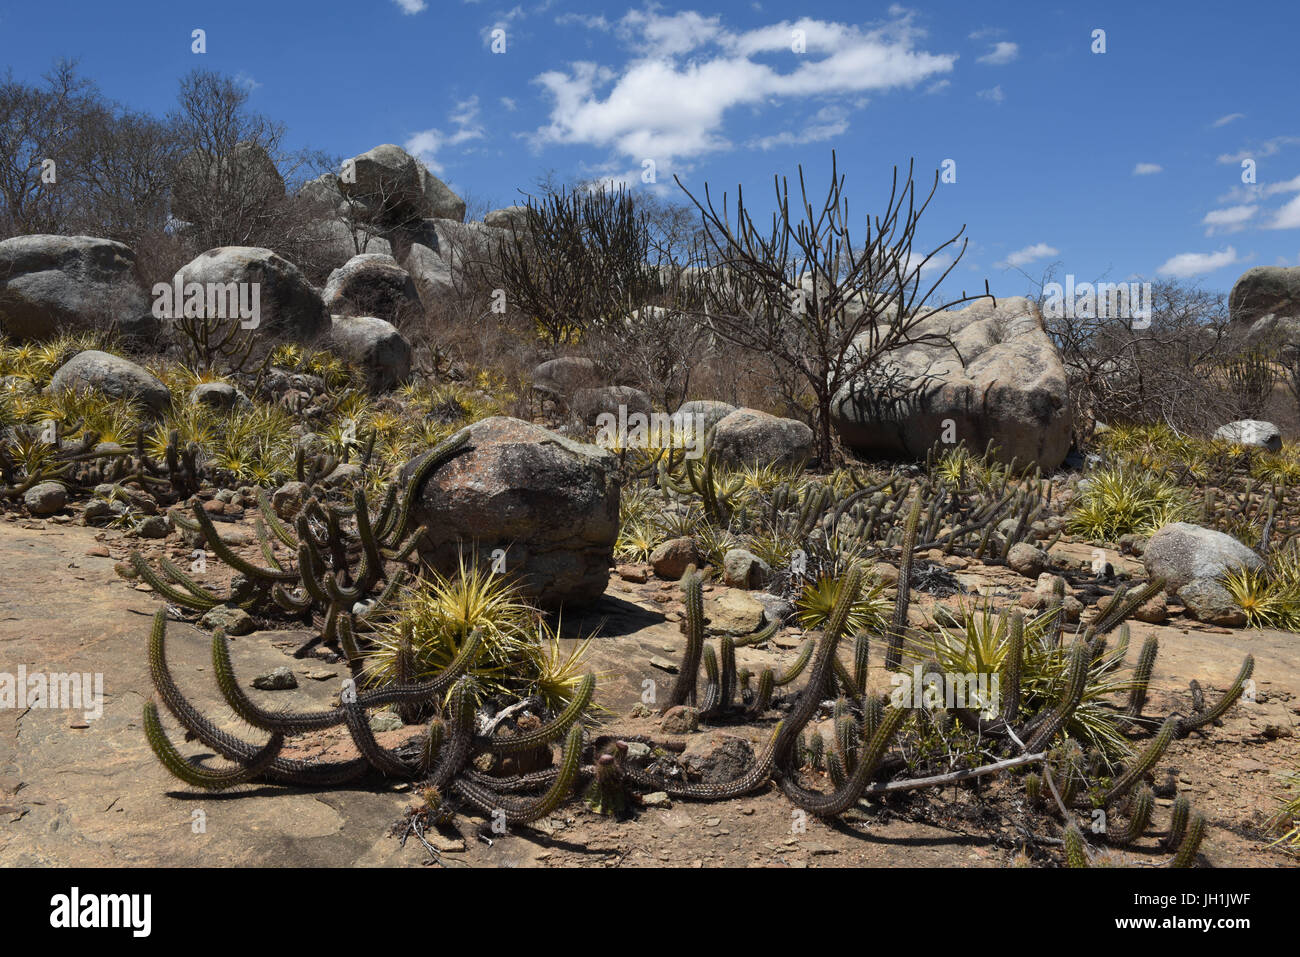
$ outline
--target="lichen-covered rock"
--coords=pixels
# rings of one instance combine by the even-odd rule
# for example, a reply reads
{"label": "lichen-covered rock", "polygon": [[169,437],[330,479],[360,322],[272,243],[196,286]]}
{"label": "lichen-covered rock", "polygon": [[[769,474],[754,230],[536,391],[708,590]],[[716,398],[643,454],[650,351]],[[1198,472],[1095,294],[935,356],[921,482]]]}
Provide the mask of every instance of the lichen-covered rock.
{"label": "lichen-covered rock", "polygon": [[700,561],[699,551],[693,539],[688,536],[672,539],[662,543],[654,549],[649,558],[650,563],[656,575],[660,578],[673,581],[681,579],[687,568],[692,565],[698,565]]}
{"label": "lichen-covered rock", "polygon": [[187,401],[193,405],[204,405],[217,410],[228,411],[238,408],[246,408],[251,406],[251,402],[241,391],[231,384],[223,382],[205,382],[197,385],[187,394]]}
{"label": "lichen-covered rock", "polygon": [[1237,604],[1228,590],[1219,581],[1208,578],[1198,578],[1184,585],[1178,589],[1177,595],[1183,602],[1190,614],[1199,621],[1223,627],[1240,627],[1246,624],[1247,618],[1244,612]]}
{"label": "lichen-covered rock", "polygon": [[410,275],[392,256],[375,253],[367,253],[352,257],[343,266],[330,273],[323,295],[325,306],[332,315],[375,317],[393,323],[422,316],[423,310],[415,284]]}
{"label": "lichen-covered rock", "polygon": [[1142,557],[1148,576],[1164,578],[1167,593],[1173,594],[1192,581],[1200,579],[1217,580],[1230,571],[1242,568],[1257,569],[1263,566],[1263,559],[1254,551],[1230,535],[1188,523],[1173,523],[1158,530],[1147,543]]}
{"label": "lichen-covered rock", "polygon": [[41,482],[31,487],[24,493],[23,500],[27,510],[36,516],[44,516],[53,514],[62,510],[67,505],[67,491],[65,486],[57,482]]}
{"label": "lichen-covered rock", "polygon": [[1279,452],[1282,447],[1282,437],[1279,428],[1271,422],[1260,420],[1246,419],[1232,422],[1218,428],[1213,435],[1215,439],[1236,444],[1261,448],[1271,452]]}
{"label": "lichen-covered rock", "polygon": [[649,395],[641,390],[627,386],[607,386],[603,387],[579,389],[574,394],[570,404],[573,414],[581,421],[588,425],[596,425],[600,415],[612,415],[619,421],[636,414],[648,417],[652,411],[652,403]]}
{"label": "lichen-covered rock", "polygon": [[380,318],[365,316],[334,316],[326,344],[331,351],[360,368],[372,393],[388,391],[405,380],[410,374],[412,359],[412,346],[392,324]]}
{"label": "lichen-covered rock", "polygon": [[682,404],[673,415],[680,422],[698,422],[706,432],[736,410],[735,406],[725,402],[713,400],[692,400]]}
{"label": "lichen-covered rock", "polygon": [[[173,285],[181,284],[182,289],[192,283],[202,284],[205,289],[235,289],[247,303],[256,305],[256,316],[245,322],[260,335],[306,343],[311,342],[329,329],[329,315],[320,296],[300,270],[292,263],[270,250],[262,247],[226,246],[206,251],[181,268],[173,279]],[[180,314],[181,303],[174,303],[173,314]],[[217,316],[210,316],[209,322],[217,322]]]}
{"label": "lichen-covered rock", "polygon": [[0,333],[15,339],[46,340],[65,333],[115,329],[126,337],[143,338],[155,336],[160,324],[151,314],[148,296],[135,277],[135,255],[127,246],[110,240],[86,236],[28,235],[14,237],[0,242]]}
{"label": "lichen-covered rock", "polygon": [[892,351],[883,361],[878,378],[852,383],[833,398],[832,423],[847,446],[863,454],[895,457],[923,458],[928,450],[947,435],[981,452],[992,439],[1003,462],[1016,458],[1020,466],[1038,464],[1045,472],[1056,468],[1064,461],[1073,437],[1065,367],[1035,305],[1022,296],[975,303],[963,309],[940,312],[916,325],[911,337],[932,337]]}
{"label": "lichen-covered rock", "polygon": [[[499,567],[518,580],[524,591],[544,607],[591,603],[605,592],[618,530],[619,492],[615,458],[603,449],[563,437],[540,426],[507,417],[492,417],[468,426],[469,441],[456,456],[428,477],[415,499],[413,520],[429,528],[421,549],[422,557],[434,568],[447,574],[455,571],[460,554],[490,562],[498,551]],[[402,468],[403,479],[408,481],[420,462],[419,457]]]}
{"label": "lichen-covered rock", "polygon": [[598,378],[597,366],[593,360],[583,357],[566,356],[546,361],[538,365],[533,371],[533,388],[541,392],[561,398],[568,398],[583,388],[593,386]]}
{"label": "lichen-covered rock", "polygon": [[761,589],[771,582],[773,573],[772,568],[764,561],[744,548],[732,548],[725,553],[723,561],[723,582],[730,586],[745,589]]}
{"label": "lichen-covered rock", "polygon": [[170,406],[171,395],[165,384],[140,366],[120,357],[97,350],[87,350],[75,355],[60,367],[51,378],[50,390],[55,393],[93,389],[113,398],[130,398],[142,403],[156,414],[162,414]]}
{"label": "lichen-covered rock", "polygon": [[772,465],[784,467],[800,467],[813,455],[814,436],[811,429],[804,422],[778,417],[758,410],[743,408],[730,413],[718,422],[714,431],[711,450],[719,462],[726,465]]}

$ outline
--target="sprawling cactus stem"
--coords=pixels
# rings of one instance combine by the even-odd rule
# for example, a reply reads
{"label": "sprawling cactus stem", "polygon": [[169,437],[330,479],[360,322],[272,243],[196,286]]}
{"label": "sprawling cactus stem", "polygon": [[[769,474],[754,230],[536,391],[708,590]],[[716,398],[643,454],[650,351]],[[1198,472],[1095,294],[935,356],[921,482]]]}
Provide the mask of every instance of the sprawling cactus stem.
{"label": "sprawling cactus stem", "polygon": [[751,717],[760,717],[770,706],[775,684],[775,675],[771,668],[765,668],[760,676],[758,687],[749,709]]}
{"label": "sprawling cactus stem", "polygon": [[1172,716],[1164,722],[1161,728],[1143,752],[1132,760],[1124,772],[1113,784],[1102,799],[1103,806],[1108,807],[1137,783],[1146,774],[1153,768],[1176,735],[1179,725],[1179,717]]}
{"label": "sprawling cactus stem", "polygon": [[503,817],[507,823],[516,824],[529,823],[550,814],[570,793],[579,770],[583,748],[583,731],[580,724],[574,723],[569,730],[559,772],[551,786],[544,794],[533,800],[523,800],[496,793],[463,777],[455,779],[451,786],[454,792],[488,816]]}
{"label": "sprawling cactus stem", "polygon": [[287,571],[261,567],[242,558],[222,540],[211,519],[203,508],[201,503],[196,502],[193,511],[206,542],[220,560],[233,569],[251,579],[271,582],[299,580],[299,571]]}
{"label": "sprawling cactus stem", "polygon": [[1061,744],[1056,750],[1056,763],[1059,769],[1060,795],[1062,803],[1068,808],[1072,806],[1083,777],[1083,755],[1081,747],[1076,740],[1070,739]]}
{"label": "sprawling cactus stem", "polygon": [[825,741],[823,735],[818,731],[814,730],[808,738],[807,748],[808,766],[815,771],[821,768],[825,751]]}
{"label": "sprawling cactus stem", "polygon": [[1182,737],[1193,731],[1212,723],[1220,718],[1242,695],[1245,685],[1253,673],[1254,663],[1253,655],[1247,655],[1232,685],[1213,707],[1199,715],[1181,718],[1177,727],[1177,736]]}
{"label": "sprawling cactus stem", "polygon": [[733,705],[736,691],[737,679],[737,671],[734,639],[730,636],[723,636],[720,642],[720,667],[721,671],[719,709],[725,711]]}
{"label": "sprawling cactus stem", "polygon": [[389,521],[380,523],[376,533],[383,541],[395,542],[404,540],[409,532],[413,505],[428,477],[461,451],[469,439],[468,429],[463,429],[435,447],[416,467],[407,483],[398,509],[390,514]]}
{"label": "sprawling cactus stem", "polygon": [[205,612],[222,603],[222,599],[187,587],[184,591],[174,588],[152,569],[139,552],[133,550],[127,558],[137,576],[143,579],[158,593],[168,601],[174,604],[197,611]]}
{"label": "sprawling cactus stem", "polygon": [[1132,674],[1128,704],[1123,713],[1125,717],[1135,722],[1140,719],[1146,702],[1149,684],[1159,648],[1158,639],[1154,636],[1150,636],[1144,641]]}
{"label": "sprawling cactus stem", "polygon": [[[167,665],[165,651],[166,616],[163,608],[155,616],[149,643],[149,656],[151,679],[162,702],[179,722],[205,745],[227,759],[248,765],[257,760],[259,751],[256,746],[219,729],[204,717],[179,691]],[[276,757],[263,773],[266,779],[282,783],[318,787],[334,786],[349,782],[363,775],[369,765],[364,758],[327,764]]]}
{"label": "sprawling cactus stem", "polygon": [[1043,749],[1066,725],[1081,701],[1086,684],[1089,664],[1087,643],[1081,635],[1072,643],[1064,691],[1062,701],[1051,711],[1025,745],[1026,753],[1034,753]]}
{"label": "sprawling cactus stem", "polygon": [[427,775],[435,765],[446,736],[446,723],[441,717],[435,717],[429,723],[427,736],[422,750],[419,769],[420,773]]}
{"label": "sprawling cactus stem", "polygon": [[427,784],[443,791],[460,772],[468,760],[473,745],[475,716],[471,690],[473,681],[467,676],[457,680],[451,692],[449,732],[446,742],[441,749]]}
{"label": "sprawling cactus stem", "polygon": [[1146,583],[1131,594],[1117,592],[1104,613],[1091,624],[1098,635],[1104,635],[1119,625],[1139,607],[1164,588],[1165,579],[1155,578]]}
{"label": "sprawling cactus stem", "polygon": [[1191,802],[1185,793],[1179,793],[1175,799],[1171,812],[1170,822],[1167,834],[1163,842],[1163,847],[1170,852],[1176,850],[1183,840],[1188,825],[1191,808]]}
{"label": "sprawling cactus stem", "polygon": [[168,771],[187,784],[207,790],[222,790],[253,780],[265,772],[282,748],[284,740],[282,733],[274,733],[266,745],[247,762],[235,768],[222,771],[214,771],[198,765],[183,757],[170,742],[163,727],[155,704],[151,700],[144,703],[143,722],[146,737],[155,755]]}
{"label": "sprawling cactus stem", "polygon": [[212,662],[218,686],[224,698],[236,715],[254,727],[263,730],[290,734],[318,730],[343,724],[347,717],[342,709],[308,713],[283,711],[271,712],[262,708],[252,701],[240,685],[235,674],[229,652],[229,644],[223,630],[219,628],[213,631],[212,646]]}
{"label": "sprawling cactus stem", "polygon": [[551,721],[537,729],[502,738],[479,739],[487,750],[502,755],[517,754],[538,749],[557,739],[579,720],[589,705],[594,694],[596,680],[594,675],[589,674],[584,676],[564,710]]}
{"label": "sprawling cactus stem", "polygon": [[854,689],[860,699],[865,694],[869,675],[869,649],[870,641],[868,633],[860,630],[854,637],[854,660],[852,677]]}
{"label": "sprawling cactus stem", "polygon": [[847,713],[837,718],[834,725],[836,748],[841,756],[846,771],[852,773],[856,765],[859,740],[861,729],[856,719],[851,714]]}
{"label": "sprawling cactus stem", "polygon": [[598,814],[616,816],[622,814],[626,809],[627,798],[622,760],[627,751],[627,744],[620,741],[615,743],[615,750],[598,755],[595,762],[595,773],[587,798],[588,805]]}
{"label": "sprawling cactus stem", "polygon": [[1031,772],[1026,775],[1024,779],[1026,798],[1030,804],[1035,806],[1039,804],[1042,796],[1042,779],[1038,773]]}
{"label": "sprawling cactus stem", "polygon": [[[399,639],[396,658],[396,682],[400,685],[407,685],[415,682],[415,663],[412,648],[413,622],[404,619],[399,626]],[[404,724],[415,724],[419,719],[419,704],[410,701],[398,704],[398,713]],[[345,652],[349,657],[350,665],[355,659],[352,653],[355,649],[355,641],[352,635],[352,630],[350,622],[345,629],[340,629],[341,633],[346,632],[348,639],[344,643]],[[352,652],[347,649],[349,642],[352,646]]]}
{"label": "sprawling cactus stem", "polygon": [[711,646],[706,644],[702,649],[701,659],[705,670],[705,686],[703,695],[700,701],[700,715],[711,715],[717,712],[721,698],[721,680],[717,658]]}
{"label": "sprawling cactus stem", "polygon": [[783,776],[780,783],[783,790],[791,800],[809,812],[821,817],[835,817],[854,806],[871,778],[906,716],[904,708],[889,708],[871,739],[861,750],[856,766],[841,786],[829,794],[822,794],[806,790],[798,786],[792,774]]}
{"label": "sprawling cactus stem", "polygon": [[1064,841],[1067,866],[1073,868],[1090,868],[1090,864],[1083,835],[1075,823],[1071,822],[1067,826],[1064,833]]}
{"label": "sprawling cactus stem", "polygon": [[817,642],[810,637],[801,644],[796,659],[782,675],[774,680],[775,685],[779,687],[785,686],[795,680],[802,672],[812,658]]}
{"label": "sprawling cactus stem", "polygon": [[757,646],[771,639],[776,633],[779,627],[779,622],[772,621],[759,630],[748,635],[739,637],[733,639],[735,647]]}
{"label": "sprawling cactus stem", "polygon": [[902,648],[908,622],[908,613],[913,556],[920,519],[922,502],[919,493],[914,499],[905,525],[901,548],[898,583],[894,614],[889,635],[889,643],[886,658],[886,670],[895,671],[901,667]]}
{"label": "sprawling cactus stem", "polygon": [[415,775],[418,767],[407,764],[394,753],[380,746],[374,736],[366,709],[357,703],[345,704],[343,708],[349,733],[358,750],[370,764],[386,776],[401,778],[409,778]]}
{"label": "sprawling cactus stem", "polygon": [[1144,785],[1135,792],[1132,799],[1129,814],[1129,820],[1125,830],[1114,836],[1113,840],[1122,845],[1130,845],[1136,842],[1145,832],[1150,823],[1154,807],[1155,800],[1154,791],[1148,786]]}
{"label": "sprawling cactus stem", "polygon": [[1051,616],[1051,637],[1050,646],[1054,648],[1060,647],[1064,636],[1065,616],[1064,604],[1066,583],[1063,577],[1057,575],[1053,580],[1053,589],[1047,605],[1047,611]]}
{"label": "sprawling cactus stem", "polygon": [[1207,819],[1203,813],[1197,812],[1191,818],[1184,836],[1171,863],[1171,867],[1178,868],[1189,868],[1193,866],[1206,831]]}
{"label": "sprawling cactus stem", "polygon": [[686,640],[686,649],[678,676],[665,704],[665,709],[685,704],[689,700],[692,705],[696,703],[696,685],[704,643],[705,630],[703,609],[702,578],[693,565],[687,569],[682,581],[685,600],[685,613],[683,624]]}
{"label": "sprawling cactus stem", "polygon": [[1003,699],[1002,718],[1009,725],[1019,716],[1020,700],[1020,689],[1023,658],[1024,615],[1016,610],[1010,616],[1008,628],[1008,645],[1004,662],[1000,686],[1000,693]]}

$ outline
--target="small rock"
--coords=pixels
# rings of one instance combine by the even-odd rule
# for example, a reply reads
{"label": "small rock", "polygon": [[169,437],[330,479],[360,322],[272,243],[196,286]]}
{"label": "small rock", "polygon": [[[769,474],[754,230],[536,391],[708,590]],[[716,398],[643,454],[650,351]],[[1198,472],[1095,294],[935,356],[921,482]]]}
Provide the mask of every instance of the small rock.
{"label": "small rock", "polygon": [[1009,551],[1007,561],[1008,565],[1011,569],[1024,576],[1036,579],[1048,569],[1049,561],[1047,553],[1042,549],[1027,543],[1021,542],[1012,546]]}
{"label": "small rock", "polygon": [[269,673],[256,677],[252,683],[253,687],[260,690],[289,690],[298,688],[297,681],[291,670],[286,666],[281,666]]}
{"label": "small rock", "polygon": [[650,555],[650,563],[656,576],[668,580],[675,581],[680,579],[690,565],[699,563],[700,558],[697,546],[691,537],[680,537],[660,544]]}
{"label": "small rock", "polygon": [[293,519],[311,492],[305,483],[294,481],[285,484],[272,493],[271,502],[273,509],[280,518],[286,520]]}
{"label": "small rock", "polygon": [[643,584],[648,581],[648,572],[646,566],[642,565],[619,565],[616,570],[620,577],[625,581],[632,583]]}
{"label": "small rock", "polygon": [[[227,635],[236,636],[250,633],[254,627],[254,622],[251,616],[241,608],[227,605],[219,605],[207,612],[200,620],[200,625],[210,631],[220,627]],[[296,683],[289,687],[296,687]]]}
{"label": "small rock", "polygon": [[698,731],[699,723],[699,708],[684,706],[675,706],[667,711],[664,715],[661,722],[661,729],[667,734],[686,734]]}
{"label": "small rock", "polygon": [[370,729],[375,732],[400,731],[404,726],[400,717],[393,711],[382,710],[374,713],[370,718]]}
{"label": "small rock", "polygon": [[170,528],[168,517],[162,515],[152,515],[142,520],[135,530],[142,538],[157,539],[167,538]]}
{"label": "small rock", "polygon": [[725,553],[723,561],[723,583],[733,587],[748,589],[764,588],[772,579],[772,568],[764,561],[744,548],[732,548]]}
{"label": "small rock", "polygon": [[1133,618],[1138,621],[1154,624],[1161,624],[1169,618],[1169,612],[1167,600],[1163,592],[1155,595],[1136,609],[1133,613]]}
{"label": "small rock", "polygon": [[33,486],[24,493],[23,501],[29,512],[34,515],[41,516],[51,515],[63,509],[67,503],[67,491],[64,485],[57,482],[42,482]]}
{"label": "small rock", "polygon": [[642,798],[642,806],[650,808],[672,808],[671,800],[666,792],[659,791],[645,794]]}
{"label": "small rock", "polygon": [[661,656],[653,656],[650,660],[650,664],[654,667],[672,674],[678,673],[679,667],[677,663]]}

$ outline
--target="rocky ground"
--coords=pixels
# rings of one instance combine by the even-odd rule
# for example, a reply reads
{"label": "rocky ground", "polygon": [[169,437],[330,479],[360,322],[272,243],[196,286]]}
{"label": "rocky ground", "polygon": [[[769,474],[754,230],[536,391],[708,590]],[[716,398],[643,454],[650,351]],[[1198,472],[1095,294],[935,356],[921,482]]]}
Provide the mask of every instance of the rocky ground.
{"label": "rocky ground", "polygon": [[[102,717],[44,709],[0,710],[0,865],[240,865],[423,866],[431,857],[413,836],[403,845],[389,831],[414,799],[409,786],[370,778],[357,787],[313,793],[257,784],[214,796],[189,792],[165,771],[147,747],[141,725],[141,706],[151,692],[144,649],[156,598],[114,574],[114,564],[142,542],[118,531],[10,515],[0,522],[0,645],[7,669],[103,672],[105,699]],[[995,779],[983,788],[917,792],[857,810],[832,825],[801,816],[776,788],[722,804],[664,802],[619,821],[598,816],[577,800],[535,825],[493,835],[477,817],[458,816],[440,835],[429,834],[446,866],[998,866],[1057,862],[1056,829],[1024,807],[1023,789]],[[1134,622],[1130,659],[1148,633],[1161,638],[1149,713],[1189,708],[1188,680],[1198,678],[1210,699],[1229,685],[1245,653],[1256,658],[1254,701],[1242,700],[1218,727],[1175,743],[1161,764],[1156,785],[1168,767],[1211,821],[1200,862],[1213,866],[1288,866],[1296,858],[1270,847],[1269,819],[1281,794],[1280,773],[1300,767],[1300,646],[1291,633],[1214,628],[1176,616],[1163,624]],[[771,733],[770,723],[728,726],[672,735],[640,707],[647,678],[663,688],[682,650],[680,589],[636,567],[623,567],[595,608],[564,623],[574,635],[598,632],[589,666],[599,674],[597,701],[612,712],[607,733],[648,740],[699,762],[727,762],[745,750],[731,738],[757,745]],[[231,640],[236,666],[244,683],[285,666],[294,673],[297,689],[250,692],[265,705],[298,709],[323,708],[336,696],[344,665],[289,656],[308,634],[260,630]],[[237,728],[212,681],[208,633],[175,621],[168,630],[170,662],[183,689],[200,708]],[[706,585],[706,612],[714,629],[754,630],[762,609],[745,591]],[[1034,583],[1009,569],[974,566],[954,570],[971,591],[1009,596],[1029,590]],[[763,649],[739,649],[740,667],[789,663],[801,638],[785,630]],[[1169,858],[1149,836],[1113,862],[1155,867]],[[1052,551],[1057,568],[1086,566],[1094,559],[1091,546],[1065,544]],[[344,756],[351,744],[324,736],[306,746]],[[1171,801],[1159,796],[1154,829],[1162,829]],[[378,735],[387,746],[401,743],[411,731],[395,730]],[[912,611],[918,623],[932,605],[918,595]],[[1132,559],[1106,554],[1120,575]]]}

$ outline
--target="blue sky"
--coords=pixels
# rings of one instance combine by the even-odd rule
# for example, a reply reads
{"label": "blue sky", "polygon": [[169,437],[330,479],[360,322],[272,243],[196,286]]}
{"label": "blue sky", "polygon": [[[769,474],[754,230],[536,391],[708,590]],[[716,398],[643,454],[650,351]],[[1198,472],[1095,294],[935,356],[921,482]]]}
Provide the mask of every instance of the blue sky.
{"label": "blue sky", "polygon": [[[833,0],[634,4],[579,0],[311,0],[96,3],[0,4],[0,60],[20,79],[35,80],[59,56],[76,57],[106,95],[138,109],[164,113],[173,103],[177,78],[197,66],[237,75],[250,86],[254,106],[289,126],[289,145],[349,156],[386,141],[407,145],[457,190],[492,207],[514,202],[549,169],[563,178],[607,177],[674,195],[674,172],[693,189],[744,186],[752,202],[770,197],[772,176],[803,165],[811,183],[822,189],[836,148],[853,211],[863,216],[885,200],[892,166],[914,157],[927,182],[946,159],[955,161],[956,182],[940,185],[920,239],[937,244],[965,223],[971,246],[947,285],[978,287],[987,276],[995,294],[1021,294],[1029,285],[1013,264],[1036,277],[1053,261],[1080,280],[1185,277],[1224,291],[1250,265],[1300,265],[1300,137],[1294,45],[1300,14],[1295,3],[1209,4],[946,2],[894,5]],[[207,53],[191,53],[193,29],[206,30]],[[1256,183],[1242,183],[1242,158],[1254,159]],[[646,160],[654,161],[656,183],[641,183]],[[1105,30],[1105,53],[1092,52],[1097,29]],[[496,29],[504,30],[505,52],[491,50]]]}

